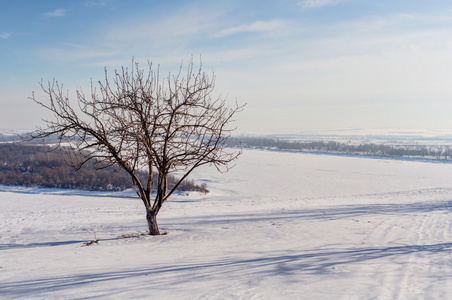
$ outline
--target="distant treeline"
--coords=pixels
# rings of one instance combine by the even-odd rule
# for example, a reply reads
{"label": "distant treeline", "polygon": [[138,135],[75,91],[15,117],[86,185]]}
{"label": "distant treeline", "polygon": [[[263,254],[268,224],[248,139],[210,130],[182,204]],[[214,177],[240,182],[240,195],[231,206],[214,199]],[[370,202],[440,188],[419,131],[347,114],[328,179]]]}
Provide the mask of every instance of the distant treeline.
{"label": "distant treeline", "polygon": [[406,145],[390,145],[367,143],[356,145],[349,143],[345,143],[333,141],[296,141],[276,139],[267,138],[245,137],[231,137],[228,141],[228,146],[241,146],[245,148],[273,149],[284,150],[291,150],[311,152],[338,153],[361,155],[384,156],[410,157],[436,159],[443,159],[452,160],[452,148],[448,146]]}
{"label": "distant treeline", "polygon": [[1,134],[0,132],[0,142],[5,142],[20,141],[20,137],[17,135],[9,135]]}
{"label": "distant treeline", "polygon": [[[94,161],[87,162],[79,171],[75,172],[72,167],[67,164],[63,158],[61,149],[51,151],[51,148],[47,146],[27,145],[16,143],[0,143],[0,184],[5,185],[34,186],[52,188],[74,189],[104,191],[118,191],[132,188],[132,181],[129,175],[124,172],[113,167],[97,170]],[[208,192],[205,184],[198,185],[190,180],[185,180],[178,188],[179,191],[195,191]],[[170,188],[176,183],[176,178],[171,175],[168,179]],[[157,180],[157,176],[154,176],[154,180]]]}

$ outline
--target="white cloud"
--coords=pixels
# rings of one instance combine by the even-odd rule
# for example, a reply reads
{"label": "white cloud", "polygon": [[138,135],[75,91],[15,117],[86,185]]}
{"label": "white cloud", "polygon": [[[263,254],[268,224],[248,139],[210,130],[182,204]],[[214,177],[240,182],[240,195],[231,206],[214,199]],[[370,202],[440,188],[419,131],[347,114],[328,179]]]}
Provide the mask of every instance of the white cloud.
{"label": "white cloud", "polygon": [[51,11],[44,14],[44,16],[49,17],[61,17],[65,16],[66,12],[66,10],[62,9],[56,9],[58,10]]}
{"label": "white cloud", "polygon": [[223,37],[240,33],[247,32],[269,32],[281,29],[285,27],[284,22],[280,20],[274,20],[270,21],[258,21],[248,24],[228,28],[220,31],[212,35],[212,37],[217,38]]}
{"label": "white cloud", "polygon": [[298,3],[300,4],[303,9],[313,9],[325,6],[335,5],[343,2],[347,2],[351,0],[306,0]]}
{"label": "white cloud", "polygon": [[2,33],[1,35],[0,33],[0,38],[5,39],[7,39],[12,35],[8,33]]}

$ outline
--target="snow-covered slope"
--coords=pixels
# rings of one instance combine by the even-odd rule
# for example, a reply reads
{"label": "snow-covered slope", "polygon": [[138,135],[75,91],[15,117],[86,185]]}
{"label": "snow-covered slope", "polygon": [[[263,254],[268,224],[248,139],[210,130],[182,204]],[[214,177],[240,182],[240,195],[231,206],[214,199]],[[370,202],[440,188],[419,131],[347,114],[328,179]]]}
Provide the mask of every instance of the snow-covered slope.
{"label": "snow-covered slope", "polygon": [[[0,194],[0,299],[304,299],[452,299],[451,221],[452,197],[452,165],[431,163],[247,150],[229,173],[220,175],[213,169],[201,169],[191,178],[207,181],[211,194],[177,195],[164,206],[159,216],[160,227],[167,235],[158,237],[140,236],[125,238],[120,236],[145,232],[144,208],[137,198],[109,195],[2,187]],[[82,247],[87,241],[99,239],[98,244]]]}

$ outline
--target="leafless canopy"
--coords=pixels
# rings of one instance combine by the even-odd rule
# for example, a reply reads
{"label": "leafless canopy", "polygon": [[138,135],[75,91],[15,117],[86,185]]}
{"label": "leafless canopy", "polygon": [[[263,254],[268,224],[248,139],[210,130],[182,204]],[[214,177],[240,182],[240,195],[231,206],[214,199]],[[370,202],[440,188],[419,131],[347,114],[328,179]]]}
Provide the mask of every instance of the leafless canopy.
{"label": "leafless canopy", "polygon": [[[226,106],[225,97],[214,97],[215,76],[206,74],[201,67],[195,68],[192,59],[184,72],[182,65],[177,73],[161,78],[159,71],[149,61],[147,70],[140,69],[138,64],[133,61],[131,69],[123,68],[115,73],[111,81],[105,69],[105,81],[92,84],[90,97],[86,97],[82,90],[77,91],[77,106],[73,106],[63,89],[63,85],[54,80],[45,84],[41,82],[42,89],[50,99],[50,103],[37,100],[34,93],[31,99],[52,112],[54,116],[52,120],[45,120],[46,127],[36,129],[31,138],[43,138],[57,134],[61,146],[68,145],[71,149],[84,150],[81,156],[70,158],[75,167],[80,169],[87,161],[95,159],[101,167],[115,165],[126,171],[131,177],[137,193],[146,207],[150,233],[159,234],[156,220],[156,216],[161,207],[179,185],[168,191],[167,175],[176,171],[182,172],[181,182],[195,169],[203,165],[212,165],[221,171],[227,171],[229,163],[233,161],[239,156],[241,152],[225,148],[227,139],[233,130],[230,126],[235,114],[244,108],[236,103],[232,108]],[[138,176],[138,172],[145,170],[148,175],[145,182]],[[154,171],[158,174],[158,187],[152,186]],[[151,200],[151,192],[154,188],[156,192],[155,197]]]}

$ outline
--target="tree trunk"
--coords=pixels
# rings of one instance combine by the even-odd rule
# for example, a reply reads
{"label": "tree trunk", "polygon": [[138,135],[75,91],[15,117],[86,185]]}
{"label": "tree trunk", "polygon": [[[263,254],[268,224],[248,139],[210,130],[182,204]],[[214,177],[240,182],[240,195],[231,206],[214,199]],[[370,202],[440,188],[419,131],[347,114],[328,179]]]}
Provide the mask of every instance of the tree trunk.
{"label": "tree trunk", "polygon": [[149,231],[149,235],[160,235],[160,232],[158,228],[157,219],[157,212],[151,210],[151,208],[147,207],[146,210],[146,218],[148,223]]}

